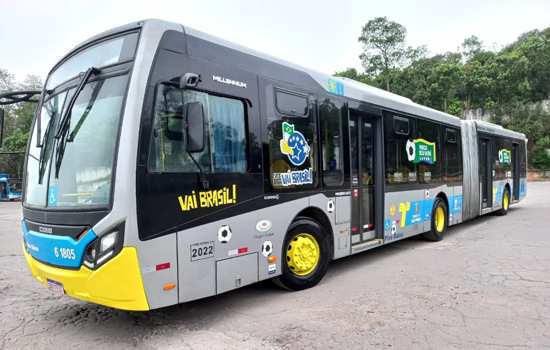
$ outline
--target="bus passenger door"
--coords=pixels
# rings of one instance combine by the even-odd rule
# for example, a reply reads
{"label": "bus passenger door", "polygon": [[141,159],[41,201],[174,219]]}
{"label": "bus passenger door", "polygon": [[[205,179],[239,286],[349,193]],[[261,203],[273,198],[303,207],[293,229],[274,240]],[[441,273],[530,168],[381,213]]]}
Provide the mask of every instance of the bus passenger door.
{"label": "bus passenger door", "polygon": [[492,176],[491,147],[489,139],[482,138],[480,141],[479,164],[480,175],[481,197],[481,209],[490,208],[492,207]]}
{"label": "bus passenger door", "polygon": [[363,243],[376,238],[375,223],[375,156],[375,131],[377,124],[374,118],[364,114],[360,114],[350,109],[350,128],[352,191],[352,246]]}
{"label": "bus passenger door", "polygon": [[519,147],[520,149],[519,144],[514,143],[513,145],[512,158],[512,166],[513,186],[513,190],[512,199],[515,200],[519,200],[520,180],[520,168]]}

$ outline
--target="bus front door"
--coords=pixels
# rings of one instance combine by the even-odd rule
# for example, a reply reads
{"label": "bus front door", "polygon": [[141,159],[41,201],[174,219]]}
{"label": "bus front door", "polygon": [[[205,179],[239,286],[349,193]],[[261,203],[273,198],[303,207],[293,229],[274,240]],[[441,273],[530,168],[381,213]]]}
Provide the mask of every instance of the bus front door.
{"label": "bus front door", "polygon": [[376,124],[374,118],[364,114],[355,113],[351,110],[350,115],[350,132],[351,154],[352,178],[352,245],[360,244],[376,238],[375,223],[375,207],[374,203],[375,197],[375,134]]}
{"label": "bus front door", "polygon": [[513,143],[512,164],[513,187],[513,197],[512,195],[513,200],[519,200],[520,178],[520,164],[519,159],[520,161],[519,154],[519,144]]}

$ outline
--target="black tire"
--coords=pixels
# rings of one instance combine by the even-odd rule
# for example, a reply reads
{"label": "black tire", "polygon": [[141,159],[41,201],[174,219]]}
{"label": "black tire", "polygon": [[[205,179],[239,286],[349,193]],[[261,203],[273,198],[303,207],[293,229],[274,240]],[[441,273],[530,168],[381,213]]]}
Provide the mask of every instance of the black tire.
{"label": "black tire", "polygon": [[[422,235],[424,239],[431,241],[441,241],[443,238],[448,226],[448,210],[447,206],[445,202],[441,197],[437,197],[434,202],[432,210],[431,221],[431,230],[427,232]],[[439,207],[444,211],[444,218],[443,216],[444,222],[443,227],[440,231],[436,226],[436,212]]]}
{"label": "black tire", "polygon": [[[318,284],[327,272],[330,259],[330,246],[328,236],[317,222],[308,218],[299,217],[291,224],[285,237],[281,259],[282,273],[283,274],[273,280],[276,284],[286,289],[295,291],[310,288]],[[298,276],[292,272],[288,265],[287,251],[290,243],[300,233],[306,233],[314,237],[319,246],[320,252],[319,260],[314,270],[310,273],[304,276]]]}
{"label": "black tire", "polygon": [[[503,193],[501,205],[501,209],[496,212],[496,215],[502,216],[507,215],[509,208],[510,200],[511,200],[510,196],[510,192],[508,186],[505,186],[504,192]],[[505,199],[506,195],[508,199],[508,203],[505,207]]]}

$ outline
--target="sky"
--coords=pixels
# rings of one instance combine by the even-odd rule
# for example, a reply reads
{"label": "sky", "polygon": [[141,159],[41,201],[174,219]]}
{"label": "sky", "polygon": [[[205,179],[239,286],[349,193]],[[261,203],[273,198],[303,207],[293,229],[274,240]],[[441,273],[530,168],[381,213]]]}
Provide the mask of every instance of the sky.
{"label": "sky", "polygon": [[497,49],[513,41],[525,31],[550,27],[550,0],[420,0],[412,1],[376,0],[316,0],[279,0],[275,1],[247,0],[218,1],[196,0],[85,0],[0,0],[0,67],[14,74],[17,80],[22,80],[28,74],[38,75],[44,79],[52,66],[66,53],[81,42],[98,33],[120,25],[147,18],[157,18],[177,22],[306,67],[330,74],[350,67],[361,68],[360,60],[361,46],[357,39],[364,24],[373,17],[384,16],[405,26],[407,30],[407,44],[413,46],[426,45],[431,54],[456,51],[466,36],[477,35],[488,48]]}

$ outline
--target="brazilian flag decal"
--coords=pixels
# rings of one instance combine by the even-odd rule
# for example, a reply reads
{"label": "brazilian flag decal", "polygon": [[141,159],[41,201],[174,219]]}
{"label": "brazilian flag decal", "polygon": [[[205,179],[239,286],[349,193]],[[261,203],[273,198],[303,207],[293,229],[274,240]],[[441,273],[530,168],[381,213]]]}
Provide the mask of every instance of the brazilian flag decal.
{"label": "brazilian flag decal", "polygon": [[424,139],[419,138],[414,140],[408,140],[406,146],[406,150],[407,156],[409,161],[415,164],[421,163],[432,164],[436,163],[436,142],[430,142]]}

